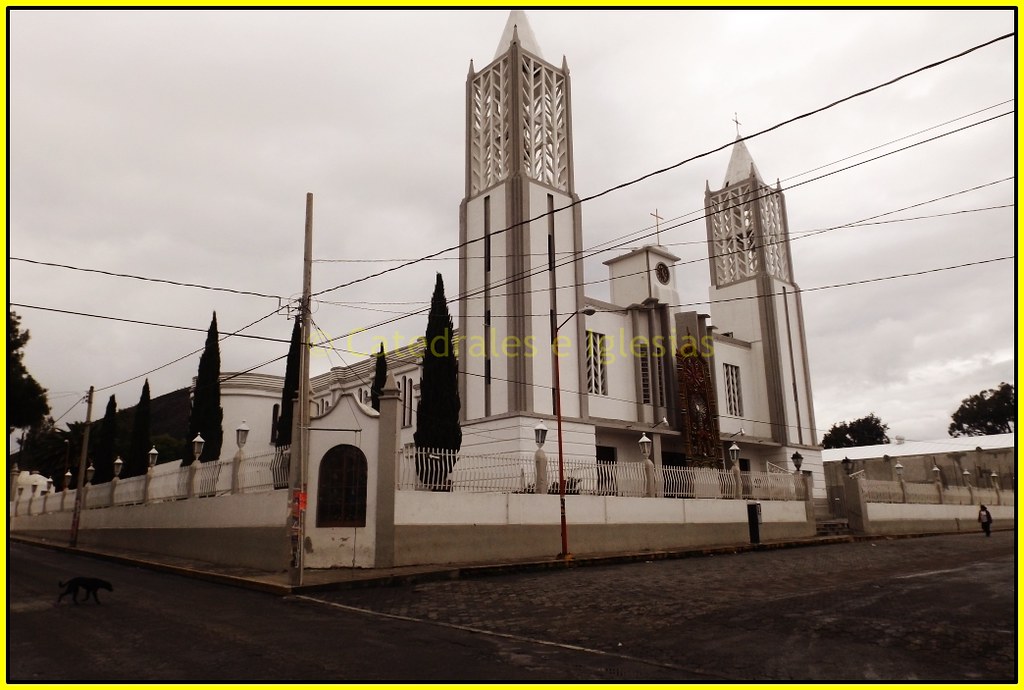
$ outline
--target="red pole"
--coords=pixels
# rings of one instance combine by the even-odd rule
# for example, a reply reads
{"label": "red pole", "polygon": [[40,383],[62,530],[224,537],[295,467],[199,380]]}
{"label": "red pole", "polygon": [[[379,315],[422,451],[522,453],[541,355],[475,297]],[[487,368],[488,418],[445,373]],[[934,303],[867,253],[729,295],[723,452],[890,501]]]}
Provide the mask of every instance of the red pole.
{"label": "red pole", "polygon": [[554,379],[556,394],[555,402],[557,426],[560,510],[561,532],[561,551],[559,558],[566,559],[570,558],[567,542],[567,528],[565,504],[565,486],[563,452],[560,375],[560,369],[557,342],[557,331],[556,329],[552,350],[554,361]]}

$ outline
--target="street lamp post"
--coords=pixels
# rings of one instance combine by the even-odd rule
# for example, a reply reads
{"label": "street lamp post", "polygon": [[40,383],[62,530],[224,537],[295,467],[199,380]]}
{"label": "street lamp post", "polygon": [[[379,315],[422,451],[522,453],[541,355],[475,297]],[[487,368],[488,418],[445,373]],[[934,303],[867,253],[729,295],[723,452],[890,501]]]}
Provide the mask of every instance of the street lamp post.
{"label": "street lamp post", "polygon": [[646,436],[646,434],[642,434],[639,444],[644,464],[645,484],[645,495],[653,498],[656,494],[656,482],[654,462],[651,458],[651,453],[653,445],[653,441]]}
{"label": "street lamp post", "polygon": [[205,441],[199,432],[192,442],[192,448],[194,461],[189,465],[188,474],[188,484],[186,498],[191,499],[195,494],[195,475],[199,468],[200,458],[204,449]]}
{"label": "street lamp post", "polygon": [[802,465],[803,460],[803,456],[797,451],[792,454],[791,459],[795,468],[796,472],[799,473]]}
{"label": "street lamp post", "polygon": [[548,431],[547,427],[541,421],[534,427],[535,439],[538,448],[535,452],[535,472],[534,493],[541,494],[547,494],[547,458],[543,448]]}
{"label": "street lamp post", "polygon": [[565,486],[561,402],[560,369],[559,353],[557,345],[558,333],[561,328],[579,313],[590,316],[596,313],[595,309],[588,307],[572,313],[555,328],[552,334],[551,350],[554,363],[555,408],[557,428],[559,483],[561,544],[561,552],[558,557],[567,561],[572,557],[568,550],[566,512],[565,507]]}
{"label": "street lamp post", "polygon": [[232,476],[231,489],[232,493],[238,493],[240,490],[240,473],[241,465],[244,459],[244,449],[249,431],[249,427],[244,419],[241,424],[236,428],[236,440],[237,450],[232,462]]}

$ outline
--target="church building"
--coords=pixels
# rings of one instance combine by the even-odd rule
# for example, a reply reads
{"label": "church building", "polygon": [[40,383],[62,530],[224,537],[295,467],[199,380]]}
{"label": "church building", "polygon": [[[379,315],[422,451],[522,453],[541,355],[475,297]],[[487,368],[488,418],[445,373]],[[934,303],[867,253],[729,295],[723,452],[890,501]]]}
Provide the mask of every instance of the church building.
{"label": "church building", "polygon": [[[745,143],[737,136],[721,185],[704,189],[710,277],[708,314],[682,310],[678,305],[704,297],[680,294],[674,270],[679,258],[656,242],[605,261],[610,280],[610,302],[584,293],[584,213],[575,189],[570,72],[564,57],[558,65],[546,60],[523,11],[513,10],[491,61],[477,70],[472,61],[466,82],[465,187],[459,215],[460,248],[457,323],[464,454],[534,453],[534,427],[541,421],[554,433],[560,416],[565,457],[604,464],[640,461],[638,441],[642,434],[653,440],[652,459],[657,466],[695,466],[793,472],[796,462],[813,473],[815,497],[825,494],[815,421],[802,304],[792,259],[784,191],[764,181]],[[345,394],[368,406],[372,359],[312,378],[315,414],[324,414]],[[275,377],[248,375],[227,381],[221,391],[228,426],[230,405],[242,405],[251,420],[273,417]],[[388,353],[388,363],[402,396],[402,442],[412,443],[420,372],[413,349]]]}

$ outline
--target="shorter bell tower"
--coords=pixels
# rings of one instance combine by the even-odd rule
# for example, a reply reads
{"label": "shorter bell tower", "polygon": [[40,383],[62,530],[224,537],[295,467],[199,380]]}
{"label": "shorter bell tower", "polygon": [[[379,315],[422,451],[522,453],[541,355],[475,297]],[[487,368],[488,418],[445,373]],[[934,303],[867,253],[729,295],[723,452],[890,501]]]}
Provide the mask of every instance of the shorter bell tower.
{"label": "shorter bell tower", "polygon": [[[722,187],[715,191],[706,185],[705,199],[707,238],[711,278],[710,299],[711,318],[716,329],[748,361],[747,371],[741,371],[740,362],[717,361],[723,403],[718,411],[723,421],[723,431],[734,427],[784,446],[809,447],[817,444],[801,295],[794,278],[785,196],[778,181],[774,187],[765,184],[743,139],[737,136]],[[742,405],[745,390],[748,405]]]}

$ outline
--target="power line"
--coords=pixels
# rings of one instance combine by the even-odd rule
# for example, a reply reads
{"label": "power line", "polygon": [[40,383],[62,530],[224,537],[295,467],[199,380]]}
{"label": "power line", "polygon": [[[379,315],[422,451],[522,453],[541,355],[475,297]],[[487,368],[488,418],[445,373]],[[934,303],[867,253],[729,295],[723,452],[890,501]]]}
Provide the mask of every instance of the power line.
{"label": "power line", "polygon": [[[131,319],[106,315],[88,313],[42,306],[17,303],[10,303],[11,307],[23,308],[105,320],[171,329],[205,333],[209,329]],[[251,339],[282,343],[290,342],[285,339],[247,334],[237,332],[230,335],[246,339]]]}
{"label": "power line", "polygon": [[282,300],[287,299],[282,296],[224,287],[211,286],[203,284],[148,277],[99,269],[75,266],[71,265],[19,257],[10,257],[10,261],[18,261],[30,264],[104,275],[112,277],[126,278],[141,281],[207,290],[225,292],[235,294]]}
{"label": "power line", "polygon": [[[994,104],[918,130],[857,152],[801,172],[781,178],[781,182],[786,182],[882,148],[890,145],[993,109],[1012,102],[1012,98]],[[393,258],[314,259],[314,263],[393,263],[414,261],[414,258]],[[697,209],[684,214],[668,219],[670,223],[696,213],[703,213],[705,209]],[[694,242],[668,243],[661,246],[677,246],[693,243],[703,243],[702,239]],[[439,261],[458,260],[460,257],[434,257],[430,259]],[[522,256],[548,256],[547,252],[533,252]],[[633,232],[649,232],[652,226],[649,225]],[[555,255],[563,255],[572,254],[572,251],[556,251]],[[620,239],[634,233],[627,233],[611,240]],[[492,254],[492,257],[509,256],[501,254]],[[613,247],[601,251],[613,251]],[[335,302],[324,302],[330,304],[339,304]]]}
{"label": "power line", "polygon": [[[546,212],[491,233],[492,237],[593,200],[678,168],[684,165],[721,151],[742,141],[747,141],[795,122],[823,112],[846,102],[889,86],[905,79],[962,57],[1000,41],[1013,37],[1015,34],[1011,32],[977,45],[954,55],[902,74],[887,81],[854,93],[825,105],[788,119],[753,134],[737,138],[733,141],[633,179],[589,196],[580,198],[561,208]],[[483,240],[482,236],[423,256],[417,259],[358,278],[313,293],[314,297],[378,277],[427,260]]]}

